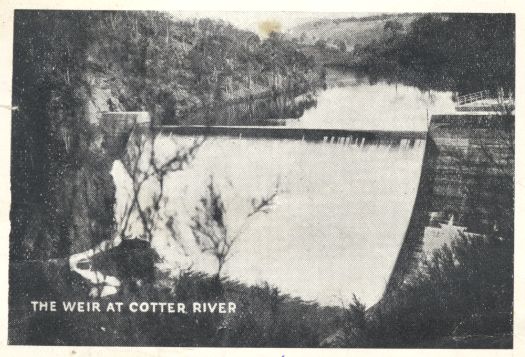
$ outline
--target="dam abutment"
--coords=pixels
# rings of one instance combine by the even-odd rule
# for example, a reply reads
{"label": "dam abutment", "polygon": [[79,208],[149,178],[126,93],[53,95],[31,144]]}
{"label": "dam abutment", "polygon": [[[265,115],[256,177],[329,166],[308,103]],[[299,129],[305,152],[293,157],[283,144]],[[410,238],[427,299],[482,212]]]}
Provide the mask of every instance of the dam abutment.
{"label": "dam abutment", "polygon": [[514,115],[478,114],[449,114],[432,116],[428,130],[419,186],[409,224],[393,270],[385,291],[385,295],[401,286],[414,265],[418,262],[422,252],[429,253],[433,250],[447,244],[460,235],[481,235],[495,234],[501,237],[513,238],[514,210]]}

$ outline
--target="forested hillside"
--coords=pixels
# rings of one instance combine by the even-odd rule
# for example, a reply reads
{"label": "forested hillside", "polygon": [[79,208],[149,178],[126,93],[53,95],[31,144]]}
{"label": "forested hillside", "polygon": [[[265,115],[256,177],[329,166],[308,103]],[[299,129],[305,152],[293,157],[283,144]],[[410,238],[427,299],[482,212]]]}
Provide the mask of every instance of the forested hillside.
{"label": "forested hillside", "polygon": [[373,41],[381,38],[385,25],[389,22],[397,22],[404,28],[408,27],[410,23],[422,15],[413,13],[407,14],[399,13],[401,14],[384,14],[372,16],[329,19],[324,19],[307,22],[296,26],[287,31],[287,35],[298,40],[304,44],[314,44],[321,41],[335,46],[339,46],[343,43],[347,51],[351,51],[356,46],[361,46],[366,45]]}
{"label": "forested hillside", "polygon": [[429,14],[415,18],[409,25],[396,21],[386,22],[382,29],[376,29],[378,37],[367,44],[356,45],[351,53],[331,49],[332,56],[324,55],[329,60],[325,64],[362,71],[373,79],[383,78],[392,81],[415,85],[423,89],[436,89],[456,91],[466,93],[487,89],[494,90],[502,86],[506,91],[514,90],[515,62],[515,17],[511,14]]}
{"label": "forested hillside", "polygon": [[291,43],[275,35],[263,41],[253,33],[237,29],[225,22],[202,19],[191,22],[173,21],[168,14],[156,13],[116,13],[112,14],[101,14],[99,19],[94,19],[97,24],[96,31],[107,32],[106,40],[89,48],[89,58],[94,65],[101,65],[104,73],[113,75],[120,88],[128,88],[129,92],[121,101],[128,110],[138,109],[142,106],[158,115],[159,119],[172,120],[177,116],[183,116],[189,109],[256,94],[272,89],[299,87],[305,90],[315,78],[314,63],[293,47]]}
{"label": "forested hillside", "polygon": [[11,255],[15,259],[37,259],[69,255],[71,249],[83,249],[105,238],[112,229],[112,180],[109,173],[111,162],[97,141],[96,125],[102,111],[121,110],[148,110],[156,122],[176,122],[193,110],[201,107],[219,105],[239,98],[290,91],[303,94],[317,84],[320,72],[313,61],[297,50],[293,43],[275,34],[263,40],[253,33],[236,29],[228,23],[206,19],[191,21],[175,21],[169,14],[157,12],[17,11],[15,17],[13,93],[12,105],[19,108],[14,114],[12,137],[12,193],[13,197]]}

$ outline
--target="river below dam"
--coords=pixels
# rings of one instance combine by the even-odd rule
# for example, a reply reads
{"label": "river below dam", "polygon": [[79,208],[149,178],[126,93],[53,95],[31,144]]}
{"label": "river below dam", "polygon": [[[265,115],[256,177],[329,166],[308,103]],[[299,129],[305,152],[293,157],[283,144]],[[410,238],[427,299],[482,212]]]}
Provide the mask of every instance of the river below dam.
{"label": "river below dam", "polygon": [[[241,232],[222,271],[223,275],[250,284],[267,282],[288,294],[327,305],[348,304],[355,293],[368,306],[378,301],[388,280],[405,234],[417,191],[425,144],[424,140],[417,140],[413,147],[394,147],[387,145],[367,145],[307,142],[302,140],[208,137],[193,162],[184,170],[169,176],[165,184],[167,216],[175,217],[178,243],[167,229],[159,229],[152,244],[164,260],[158,266],[176,273],[185,268],[212,273],[216,272],[218,262],[212,255],[200,252],[189,226],[197,205],[211,179],[223,198],[226,209],[225,219],[229,232]],[[421,92],[417,88],[380,82],[373,85],[352,75],[333,72],[328,74],[328,88],[318,93],[316,106],[306,110],[301,118],[286,120],[286,125],[292,127],[367,130],[426,130],[428,117],[434,113],[453,111],[454,105],[449,92]],[[117,216],[125,206],[129,196],[129,185],[121,162],[116,162],[112,171],[117,187]],[[278,182],[279,194],[269,212],[255,216],[245,223],[245,218],[250,211],[252,198],[259,198],[273,191]],[[167,155],[192,142],[190,137],[164,134],[156,142],[156,151]]]}

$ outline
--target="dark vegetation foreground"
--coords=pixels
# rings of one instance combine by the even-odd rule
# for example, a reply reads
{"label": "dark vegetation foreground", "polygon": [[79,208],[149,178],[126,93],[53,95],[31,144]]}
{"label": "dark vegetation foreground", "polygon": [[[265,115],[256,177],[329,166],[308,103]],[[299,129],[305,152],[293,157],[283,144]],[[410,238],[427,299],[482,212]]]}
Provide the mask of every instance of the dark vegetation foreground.
{"label": "dark vegetation foreground", "polygon": [[[511,348],[513,339],[513,240],[492,236],[485,239],[463,237],[451,246],[444,246],[422,261],[403,286],[383,298],[379,303],[369,309],[357,300],[343,308],[322,306],[283,294],[277,288],[267,285],[249,286],[223,278],[211,277],[189,272],[175,279],[157,271],[154,279],[140,286],[136,284],[137,276],[126,278],[125,286],[117,295],[102,299],[86,299],[89,289],[78,276],[70,273],[65,261],[54,261],[34,267],[34,263],[17,264],[11,269],[16,278],[10,288],[10,305],[9,340],[11,344],[66,345],[192,346],[299,347],[346,347],[493,348]],[[204,313],[200,314],[134,313],[128,311],[125,306],[132,302],[184,302],[189,308],[193,302],[235,302],[237,306],[235,314]],[[31,312],[30,300],[81,301],[99,301],[103,307],[109,301],[124,301],[124,313],[94,312],[75,313]]]}
{"label": "dark vegetation foreground", "polygon": [[[158,275],[153,283],[147,283],[140,287],[130,283],[116,295],[105,299],[86,299],[89,288],[64,268],[59,279],[65,279],[62,292],[56,278],[44,284],[45,274],[34,274],[33,267],[27,267],[33,279],[20,281],[9,290],[14,301],[11,305],[9,343],[14,344],[53,345],[192,346],[297,347],[318,347],[321,341],[335,331],[340,324],[340,308],[324,307],[283,294],[277,289],[266,284],[250,287],[233,281],[189,273],[174,279]],[[123,302],[123,312],[31,312],[30,300],[36,300],[35,293],[25,297],[21,291],[28,288],[27,284],[36,284],[41,300],[66,301],[99,301],[102,307],[109,301]],[[126,307],[133,301],[138,302],[184,302],[190,311],[193,303],[236,302],[236,312],[231,314],[207,313],[194,313],[182,314],[130,312]],[[16,275],[21,276],[28,273],[19,268]]]}
{"label": "dark vegetation foreground", "polygon": [[344,326],[339,334],[331,340],[336,345],[350,347],[414,347],[437,348],[513,348],[513,239],[494,235],[485,238],[473,237],[462,237],[450,246],[446,245],[423,260],[420,264],[410,275],[403,286],[384,296],[380,302],[368,310],[356,299],[345,312]]}

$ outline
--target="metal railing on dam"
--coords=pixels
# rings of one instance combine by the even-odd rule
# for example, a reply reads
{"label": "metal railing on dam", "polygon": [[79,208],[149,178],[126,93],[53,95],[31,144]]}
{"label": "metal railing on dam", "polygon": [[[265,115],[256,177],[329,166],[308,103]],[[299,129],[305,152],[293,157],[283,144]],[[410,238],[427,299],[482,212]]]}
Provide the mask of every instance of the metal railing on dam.
{"label": "metal railing on dam", "polygon": [[426,140],[427,131],[395,131],[373,130],[356,130],[321,128],[302,128],[267,126],[207,126],[195,125],[193,126],[158,126],[154,129],[164,133],[171,133],[179,135],[196,136],[222,136],[267,139],[278,139],[299,140],[339,144],[376,145],[405,146],[412,147],[422,140]]}

